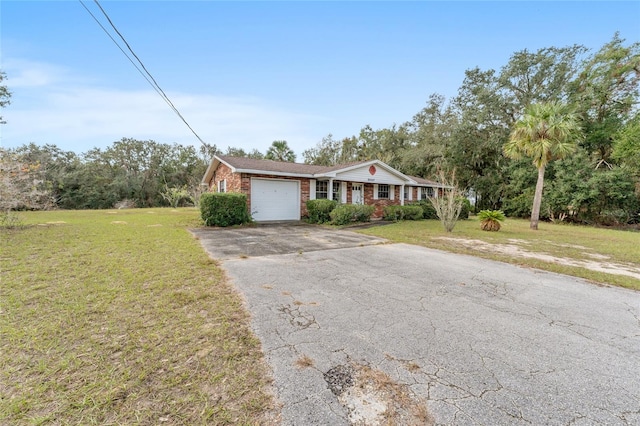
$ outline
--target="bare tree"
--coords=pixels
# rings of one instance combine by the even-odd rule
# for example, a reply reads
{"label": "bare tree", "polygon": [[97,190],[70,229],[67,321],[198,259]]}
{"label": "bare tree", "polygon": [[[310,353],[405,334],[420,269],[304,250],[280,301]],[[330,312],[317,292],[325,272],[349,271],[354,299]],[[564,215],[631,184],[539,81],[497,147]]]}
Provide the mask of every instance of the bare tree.
{"label": "bare tree", "polygon": [[464,199],[462,191],[458,188],[455,176],[455,170],[449,175],[441,169],[438,170],[438,180],[443,186],[441,190],[433,197],[429,198],[446,232],[452,232],[461,212]]}
{"label": "bare tree", "polygon": [[27,210],[39,210],[51,208],[54,204],[54,201],[50,191],[46,187],[42,174],[41,168],[39,164],[30,164],[23,161],[17,154],[0,148],[0,211],[7,212],[24,209]]}

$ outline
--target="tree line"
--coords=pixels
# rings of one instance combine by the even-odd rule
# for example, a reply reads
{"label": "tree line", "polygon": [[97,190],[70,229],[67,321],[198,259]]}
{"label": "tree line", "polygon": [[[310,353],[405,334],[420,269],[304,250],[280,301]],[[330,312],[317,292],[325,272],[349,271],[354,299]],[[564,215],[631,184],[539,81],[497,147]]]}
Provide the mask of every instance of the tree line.
{"label": "tree line", "polygon": [[[639,111],[640,43],[627,43],[616,33],[611,40],[595,52],[578,45],[515,52],[500,70],[468,69],[456,96],[449,100],[436,92],[430,96],[425,107],[406,122],[375,130],[367,125],[356,135],[337,140],[330,134],[302,153],[303,162],[311,164],[329,165],[374,159],[379,159],[406,174],[434,179],[440,170],[455,170],[458,183],[473,201],[476,209],[500,209],[511,217],[529,217],[539,172],[531,164],[531,158],[505,155],[504,149],[516,124],[530,105],[557,102],[578,119],[581,135],[577,148],[564,158],[544,164],[544,195],[540,209],[540,218],[604,224],[637,223],[640,219],[640,116]],[[64,151],[53,145],[28,144],[15,149],[2,151],[2,198],[6,199],[6,181],[28,172],[31,187],[47,188],[54,206],[67,209],[110,208],[125,200],[138,207],[194,204],[201,190],[200,181],[214,153],[295,162],[296,156],[285,141],[274,141],[266,153],[234,147],[221,151],[214,145],[199,148],[124,138],[105,149],[92,149],[82,155]],[[10,93],[1,85],[1,106],[8,103]],[[8,162],[24,164],[9,174]]]}
{"label": "tree line", "polygon": [[159,143],[155,141],[124,138],[104,149],[94,148],[82,154],[62,150],[55,145],[46,144],[42,146],[32,143],[12,149],[0,150],[0,210],[17,209],[37,209],[53,207],[68,209],[104,209],[116,207],[136,207],[183,206],[197,204],[200,194],[207,189],[202,187],[201,180],[214,154],[220,154],[286,161],[294,161],[296,156],[285,141],[274,141],[264,155],[255,149],[247,153],[241,148],[229,147],[225,152],[219,151],[215,145],[203,145],[198,149],[189,145]]}
{"label": "tree line", "polygon": [[456,96],[449,100],[437,93],[430,96],[425,107],[408,122],[377,130],[365,125],[357,135],[337,140],[330,134],[302,154],[306,163],[325,165],[372,159],[380,159],[406,174],[434,178],[438,169],[455,170],[459,185],[467,190],[477,209],[501,209],[510,217],[528,217],[531,212],[538,172],[531,165],[531,158],[510,158],[503,151],[516,124],[530,105],[555,103],[564,105],[569,113],[577,117],[581,133],[579,145],[566,158],[549,163],[544,172],[546,180],[540,214],[543,219],[575,221],[584,223],[617,224],[640,221],[640,117],[639,113],[640,43],[628,44],[616,33],[612,40],[593,53],[578,45],[559,48],[553,47],[515,52],[500,70],[474,68],[466,71],[464,80]]}

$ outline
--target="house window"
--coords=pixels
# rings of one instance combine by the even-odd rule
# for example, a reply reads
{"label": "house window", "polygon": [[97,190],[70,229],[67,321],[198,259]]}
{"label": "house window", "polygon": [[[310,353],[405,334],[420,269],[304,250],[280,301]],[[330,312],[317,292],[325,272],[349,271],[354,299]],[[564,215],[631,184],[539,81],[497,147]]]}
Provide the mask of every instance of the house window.
{"label": "house window", "polygon": [[222,180],[218,182],[218,192],[224,193],[225,191],[226,193],[226,180]]}
{"label": "house window", "polygon": [[410,193],[411,187],[404,186],[404,200],[409,200],[410,198]]}
{"label": "house window", "polygon": [[333,183],[332,181],[332,188],[333,192],[332,195],[333,200],[340,202],[340,182],[338,182],[334,181]]}
{"label": "house window", "polygon": [[316,199],[327,199],[328,197],[328,182],[326,181],[316,181]]}
{"label": "house window", "polygon": [[379,184],[378,187],[378,199],[389,199],[390,195],[389,185],[387,184]]}
{"label": "house window", "polygon": [[421,190],[421,194],[422,194],[421,198],[423,199],[427,198],[431,198],[435,196],[434,188],[432,187],[422,187]]}

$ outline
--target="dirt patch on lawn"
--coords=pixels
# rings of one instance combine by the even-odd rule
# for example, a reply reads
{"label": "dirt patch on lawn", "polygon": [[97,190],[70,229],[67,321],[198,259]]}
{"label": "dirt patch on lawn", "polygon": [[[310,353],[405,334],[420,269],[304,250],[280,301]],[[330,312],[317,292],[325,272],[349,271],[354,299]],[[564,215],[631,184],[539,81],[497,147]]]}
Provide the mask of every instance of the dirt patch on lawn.
{"label": "dirt patch on lawn", "polygon": [[[636,279],[640,279],[640,266],[631,264],[624,264],[606,261],[607,257],[599,254],[587,253],[583,254],[591,259],[575,259],[559,257],[543,253],[529,251],[517,244],[527,244],[527,241],[511,240],[512,244],[492,244],[479,240],[444,237],[438,237],[434,239],[451,241],[452,242],[474,250],[485,251],[502,254],[514,257],[532,258],[552,263],[583,268],[594,271],[618,275],[628,276]],[[587,249],[586,247],[570,246],[576,248]]]}

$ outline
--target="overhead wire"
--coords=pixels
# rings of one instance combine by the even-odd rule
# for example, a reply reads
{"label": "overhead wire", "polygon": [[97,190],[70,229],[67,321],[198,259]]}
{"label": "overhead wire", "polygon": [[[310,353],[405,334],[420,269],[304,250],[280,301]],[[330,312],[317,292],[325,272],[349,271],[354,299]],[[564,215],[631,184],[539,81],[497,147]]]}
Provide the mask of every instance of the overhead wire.
{"label": "overhead wire", "polygon": [[174,112],[184,123],[194,135],[204,146],[208,146],[186,120],[166,94],[148,70],[142,61],[133,50],[125,38],[115,25],[101,5],[98,0],[94,1],[113,29],[120,38],[128,50],[137,61],[137,65],[111,34],[102,24],[99,20],[84,3],[83,0],[78,0],[80,3],[112,41],[145,79],[163,99]]}
{"label": "overhead wire", "polygon": [[108,31],[90,10],[85,5],[82,0],[78,0],[85,9],[92,17],[95,21],[102,29],[105,33],[114,43],[130,62],[147,81],[156,91],[161,97],[162,94],[153,84],[149,79],[149,78],[128,55],[124,50],[117,42]]}

